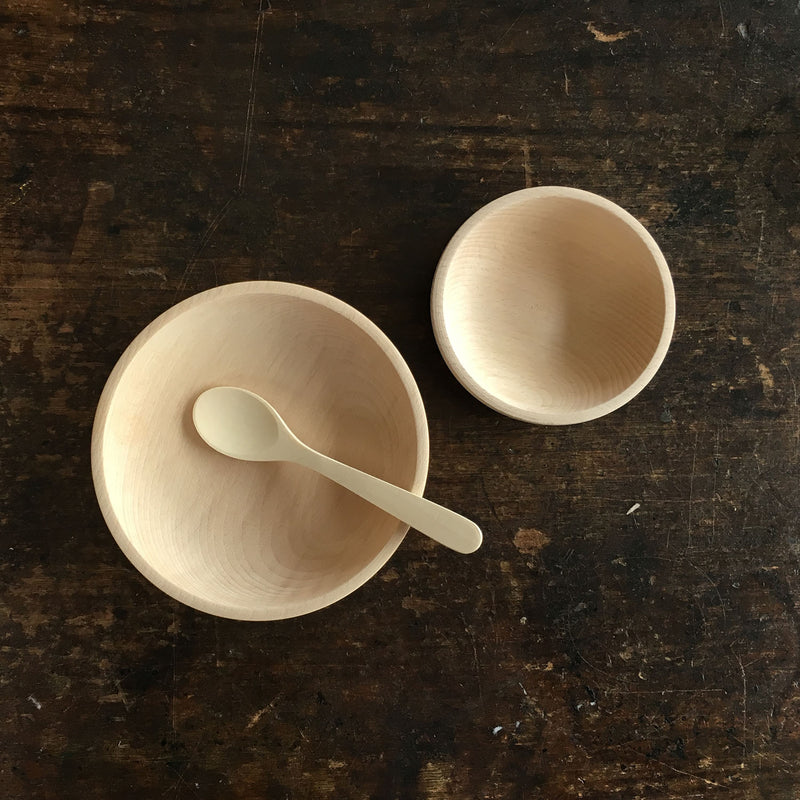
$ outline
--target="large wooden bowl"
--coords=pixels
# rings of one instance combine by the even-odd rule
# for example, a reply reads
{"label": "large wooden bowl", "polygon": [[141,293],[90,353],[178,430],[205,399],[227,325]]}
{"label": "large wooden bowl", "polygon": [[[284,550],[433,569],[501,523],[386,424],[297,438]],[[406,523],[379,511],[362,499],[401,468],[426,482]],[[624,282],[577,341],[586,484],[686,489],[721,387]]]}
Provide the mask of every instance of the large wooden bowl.
{"label": "large wooden bowl", "polygon": [[413,376],[397,350],[374,324],[347,304],[316,290],[287,283],[249,282],[218,287],[190,298],[163,313],[134,340],[111,373],[100,400],[93,429],[92,466],[97,497],[108,526],[125,555],[154,584],[179,601],[212,614],[236,619],[265,620],[296,616],[327,606],[362,585],[386,563],[400,543],[408,527],[325,479],[291,463],[244,463],[221,455],[204,444],[192,425],[191,408],[198,394],[215,385],[240,385],[268,399],[302,440],[326,454],[422,495],[427,475],[429,448],[426,414]]}
{"label": "large wooden bowl", "polygon": [[477,398],[500,413],[528,422],[553,425],[583,422],[607,414],[631,400],[652,379],[666,354],[674,329],[675,303],[673,284],[664,256],[649,233],[634,217],[614,203],[589,192],[565,187],[541,187],[521,190],[499,198],[476,212],[457,232],[442,255],[434,279],[431,304],[433,327],[440,351],[456,378]]}

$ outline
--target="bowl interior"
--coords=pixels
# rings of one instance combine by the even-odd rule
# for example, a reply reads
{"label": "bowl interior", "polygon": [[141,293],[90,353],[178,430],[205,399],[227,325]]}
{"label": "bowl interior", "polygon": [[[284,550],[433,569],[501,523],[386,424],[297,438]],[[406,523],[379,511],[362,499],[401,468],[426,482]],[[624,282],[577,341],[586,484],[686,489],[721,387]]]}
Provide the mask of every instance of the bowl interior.
{"label": "bowl interior", "polygon": [[201,294],[170,310],[145,331],[124,356],[106,391],[109,395],[98,430],[96,481],[105,515],[123,550],[142,572],[168,593],[195,607],[224,616],[248,619],[271,619],[298,615],[327,605],[361,585],[392,555],[408,527],[313,472],[289,463],[242,463],[212,451],[198,436],[190,419],[193,402],[202,391],[216,385],[239,385],[268,398],[299,438],[328,455],[421,494],[424,486],[428,454],[427,426],[415,383],[399,355],[374,326],[343,303],[313,290],[284,292],[285,284],[241,284]]}
{"label": "bowl interior", "polygon": [[443,257],[440,269],[446,269],[441,294],[443,331],[456,375],[481,399],[511,415],[537,422],[572,422],[600,415],[593,412],[639,390],[648,379],[647,370],[657,367],[669,318],[664,259],[644,229],[619,207],[583,192],[543,193],[529,189],[501,199],[495,209],[489,206],[468,222]]}

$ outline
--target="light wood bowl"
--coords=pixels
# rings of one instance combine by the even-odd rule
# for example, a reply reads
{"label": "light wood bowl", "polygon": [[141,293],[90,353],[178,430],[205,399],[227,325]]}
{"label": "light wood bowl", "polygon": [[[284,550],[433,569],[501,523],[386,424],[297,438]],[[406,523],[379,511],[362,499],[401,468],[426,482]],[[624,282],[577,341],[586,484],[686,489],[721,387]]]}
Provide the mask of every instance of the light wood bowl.
{"label": "light wood bowl", "polygon": [[459,382],[480,401],[505,415],[528,422],[555,425],[583,422],[605,415],[631,400],[653,377],[665,357],[674,329],[675,301],[673,285],[665,258],[649,233],[633,216],[609,200],[585,191],[564,187],[539,187],[516,191],[487,204],[461,226],[443,253],[434,278],[431,305],[433,328],[442,355]]}
{"label": "light wood bowl", "polygon": [[225,457],[204,444],[193,427],[191,411],[199,393],[218,384],[245,387],[269,400],[299,437],[317,450],[421,495],[427,478],[429,447],[427,424],[421,397],[409,368],[391,342],[370,320],[343,302],[312,288],[277,282],[248,282],[219,287],[196,295],[168,310],[148,326],[127,349],[109,377],[97,409],[92,438],[92,468],[97,497],[108,526],[125,555],[156,586],[187,605],[223,617],[252,620],[283,619],[317,610],[347,595],[373,576],[393,554],[409,528],[347,491],[303,467],[285,463],[248,463]]}

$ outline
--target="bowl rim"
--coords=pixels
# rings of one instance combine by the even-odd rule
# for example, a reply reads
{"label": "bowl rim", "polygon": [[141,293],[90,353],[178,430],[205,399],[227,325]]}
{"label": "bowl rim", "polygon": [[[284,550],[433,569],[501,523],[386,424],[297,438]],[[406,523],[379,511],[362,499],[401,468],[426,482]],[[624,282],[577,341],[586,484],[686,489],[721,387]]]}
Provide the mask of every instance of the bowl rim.
{"label": "bowl rim", "polygon": [[238,620],[261,621],[287,619],[322,609],[340,600],[366,583],[388,562],[409,530],[409,526],[399,522],[394,533],[370,561],[348,580],[329,591],[308,600],[287,605],[288,613],[271,613],[276,607],[261,609],[212,601],[186,589],[153,567],[141,553],[130,537],[117,513],[108,488],[104,455],[104,443],[109,417],[118,388],[127,369],[143,347],[164,328],[186,313],[201,305],[241,295],[278,295],[306,300],[339,314],[366,333],[389,359],[398,376],[411,404],[417,443],[417,455],[411,492],[423,495],[428,475],[430,448],[428,423],[420,391],[408,365],[397,348],[380,328],[365,315],[344,301],[320,290],[300,284],[278,281],[243,281],[222,285],[197,293],[168,308],[140,331],[123,352],[110,373],[100,396],[94,418],[91,440],[91,462],[93,483],[99,506],[109,530],[126,557],[143,576],[169,596],[188,606],[213,615]]}
{"label": "bowl rim", "polygon": [[[461,225],[448,243],[440,258],[435,271],[431,293],[431,317],[435,340],[444,359],[453,374],[462,386],[482,403],[506,416],[529,423],[545,425],[562,425],[586,422],[608,414],[629,402],[652,380],[665,358],[674,332],[676,309],[674,286],[668,265],[660,248],[644,225],[625,209],[603,196],[581,189],[565,186],[540,186],[520,189],[499,197],[480,208]],[[446,324],[446,286],[451,267],[463,242],[473,229],[482,224],[491,216],[512,206],[534,200],[557,199],[577,200],[602,208],[630,227],[646,246],[657,268],[662,285],[665,309],[661,335],[651,358],[636,380],[614,397],[588,408],[575,411],[543,411],[534,406],[526,406],[509,403],[489,390],[473,376],[458,356]]]}

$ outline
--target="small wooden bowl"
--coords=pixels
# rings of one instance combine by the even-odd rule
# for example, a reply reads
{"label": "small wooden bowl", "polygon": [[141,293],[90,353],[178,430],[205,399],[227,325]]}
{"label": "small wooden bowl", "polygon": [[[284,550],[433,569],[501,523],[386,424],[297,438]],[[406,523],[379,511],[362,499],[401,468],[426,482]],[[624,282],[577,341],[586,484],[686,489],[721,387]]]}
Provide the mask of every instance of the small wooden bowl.
{"label": "small wooden bowl", "polygon": [[191,412],[197,395],[216,384],[247,387],[269,400],[299,437],[317,450],[422,495],[427,475],[429,448],[427,423],[421,398],[410,370],[389,340],[371,321],[343,302],[308,287],[276,282],[248,282],[218,287],[190,298],[163,313],[132,342],[114,369],[100,398],[93,429],[92,466],[97,497],[108,526],[126,556],[156,586],[187,605],[223,617],[252,620],[280,619],[311,612],[344,597],[372,577],[393,554],[409,528],[352,494],[312,472],[292,464],[241,462],[221,455],[205,445],[193,427]]}
{"label": "small wooden bowl", "polygon": [[451,240],[441,258],[434,279],[431,304],[433,328],[442,355],[459,382],[479,400],[503,414],[528,422],[555,425],[583,422],[605,415],[631,400],[652,379],[666,354],[674,329],[675,301],[673,285],[665,258],[647,230],[627,212],[610,201],[589,192],[565,187],[542,187],[519,190],[491,202],[468,219]]}

